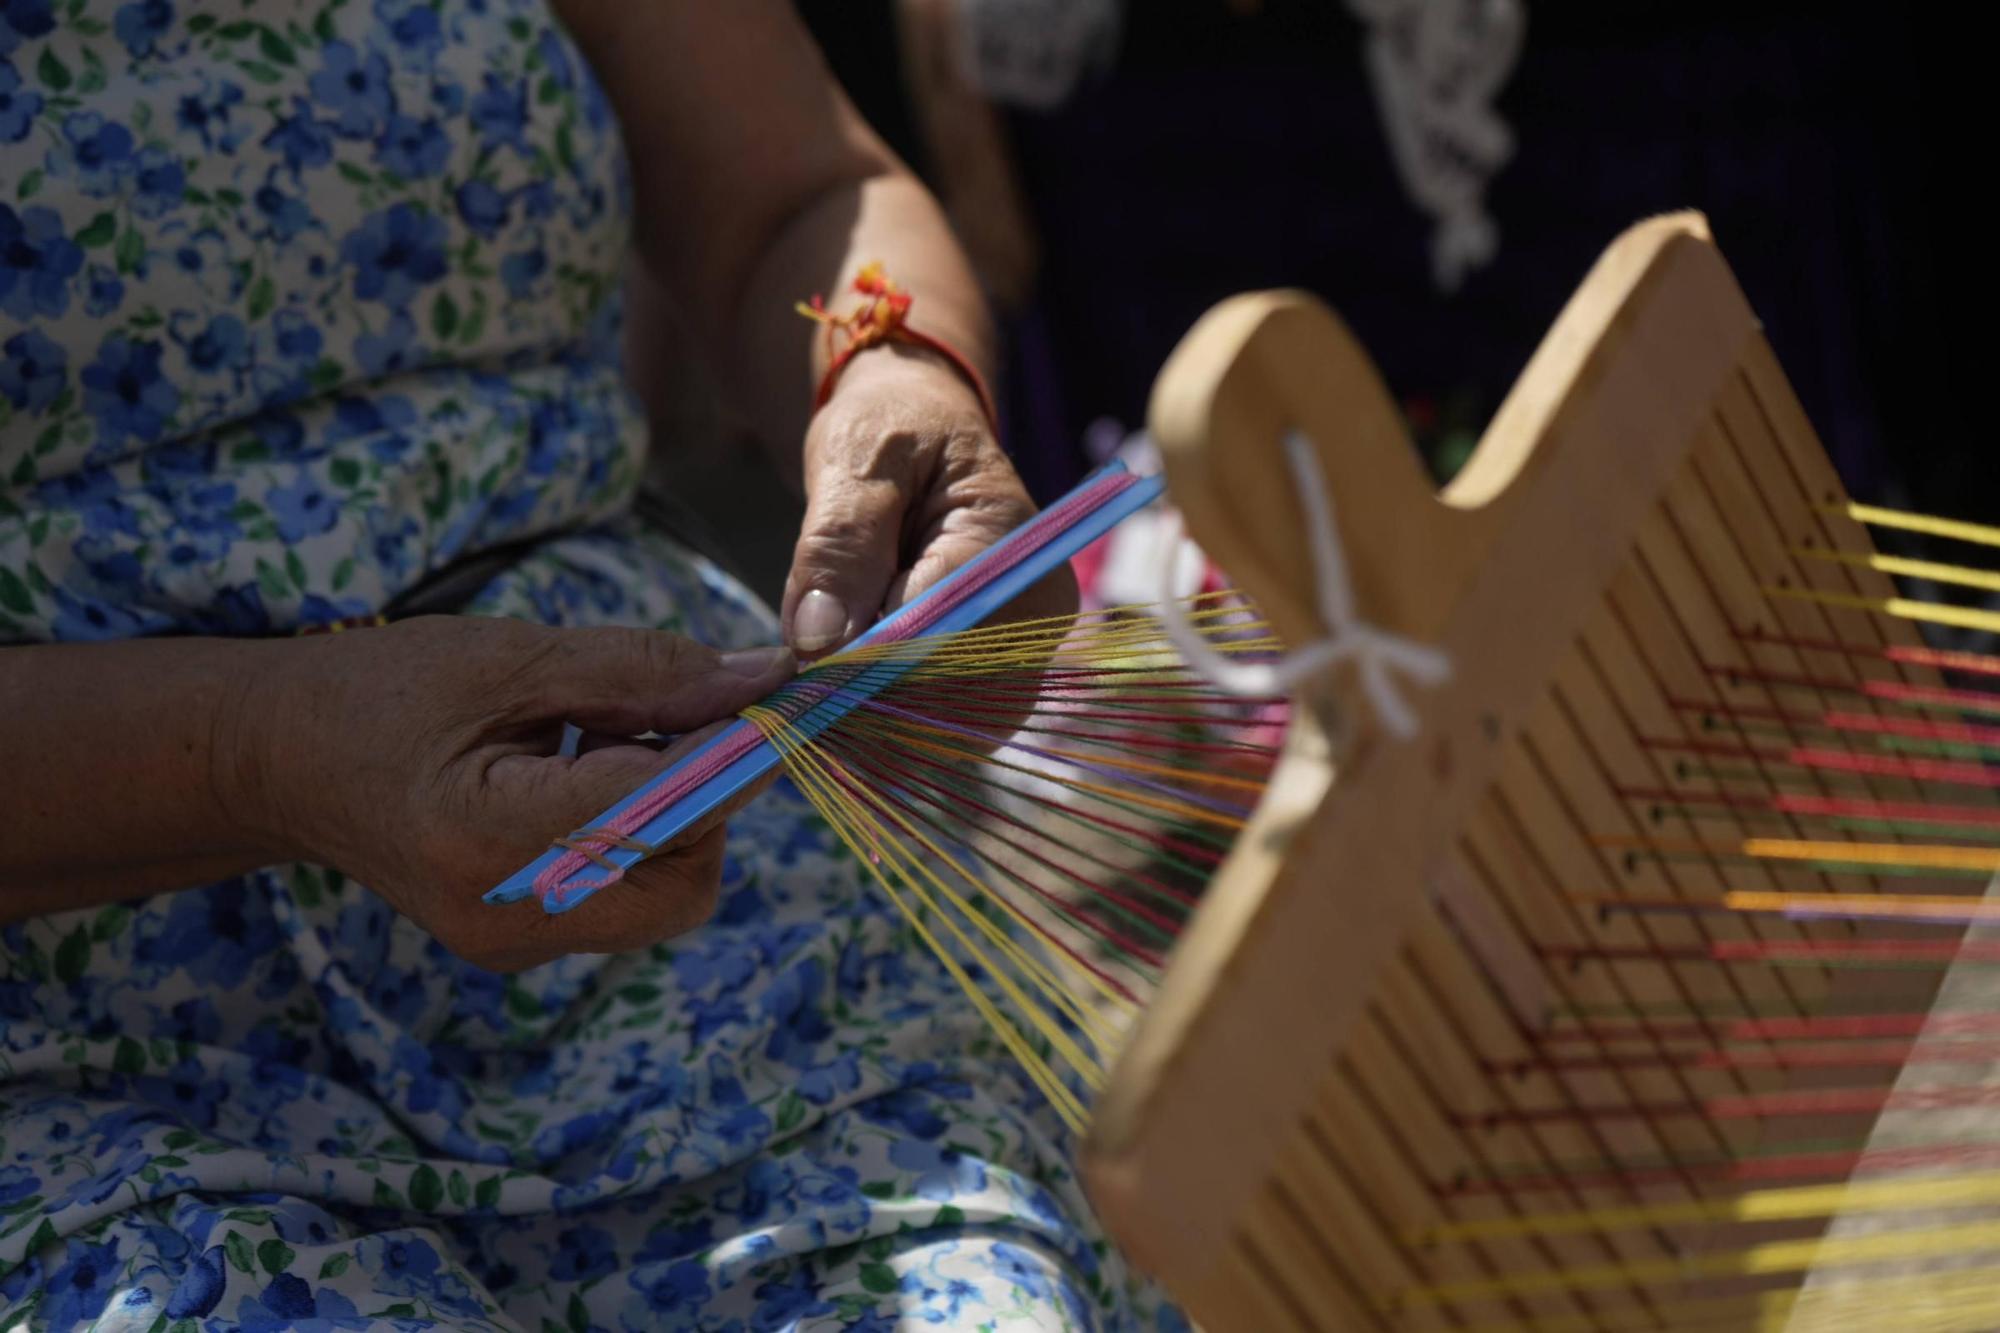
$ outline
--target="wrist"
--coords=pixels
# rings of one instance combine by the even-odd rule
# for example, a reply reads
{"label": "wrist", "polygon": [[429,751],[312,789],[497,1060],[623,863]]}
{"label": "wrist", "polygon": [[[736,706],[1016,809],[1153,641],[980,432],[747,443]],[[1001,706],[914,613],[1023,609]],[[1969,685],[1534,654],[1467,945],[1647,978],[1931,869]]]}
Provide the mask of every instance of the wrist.
{"label": "wrist", "polygon": [[856,397],[892,390],[922,396],[926,402],[950,407],[976,419],[982,427],[991,428],[984,397],[972,381],[944,355],[929,348],[901,343],[874,346],[850,359],[828,393],[825,406],[839,402],[844,392]]}
{"label": "wrist", "polygon": [[841,314],[830,311],[820,295],[798,305],[798,312],[822,326],[827,361],[814,397],[815,409],[826,405],[853,364],[869,352],[888,348],[907,349],[924,354],[948,367],[974,394],[990,432],[998,435],[998,416],[976,348],[972,355],[938,335],[911,326],[908,320],[914,296],[894,282],[877,262],[865,265],[852,281],[853,291],[863,297],[859,305]]}
{"label": "wrist", "polygon": [[213,688],[205,694],[203,724],[208,738],[206,784],[212,817],[233,844],[267,862],[314,858],[290,790],[291,758],[298,753],[298,720],[286,721],[283,702],[302,693],[296,688],[299,659],[319,646],[308,640],[261,642],[233,641],[219,644]]}

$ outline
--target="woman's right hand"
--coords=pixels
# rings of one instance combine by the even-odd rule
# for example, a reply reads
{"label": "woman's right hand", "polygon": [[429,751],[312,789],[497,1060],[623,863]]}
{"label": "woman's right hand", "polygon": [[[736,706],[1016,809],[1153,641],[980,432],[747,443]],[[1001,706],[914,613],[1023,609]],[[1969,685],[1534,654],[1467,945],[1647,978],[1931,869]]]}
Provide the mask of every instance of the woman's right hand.
{"label": "woman's right hand", "polygon": [[[723,655],[677,634],[613,628],[556,630],[497,619],[438,617],[272,645],[221,736],[219,782],[233,797],[251,839],[284,857],[331,865],[370,887],[467,961],[496,970],[518,970],[570,953],[612,953],[645,947],[704,922],[717,900],[726,818],[751,797],[747,792],[629,871],[621,882],[562,915],[545,915],[533,901],[498,908],[481,901],[487,890],[546,850],[554,838],[580,828],[698,741],[693,735],[666,749],[616,738],[696,732],[770,693],[794,672],[793,658],[781,647]],[[585,729],[587,742],[576,758],[556,755],[565,721]]]}

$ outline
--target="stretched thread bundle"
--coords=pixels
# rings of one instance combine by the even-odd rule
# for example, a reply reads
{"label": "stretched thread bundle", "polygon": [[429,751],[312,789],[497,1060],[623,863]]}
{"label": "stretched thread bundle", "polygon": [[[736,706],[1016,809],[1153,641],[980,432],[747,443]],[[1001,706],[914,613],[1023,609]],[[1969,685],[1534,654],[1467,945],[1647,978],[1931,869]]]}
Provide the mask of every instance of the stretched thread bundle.
{"label": "stretched thread bundle", "polygon": [[[1080,1129],[1124,1032],[1142,1005],[1206,880],[1255,806],[1275,754],[1269,705],[1224,695],[1185,668],[1150,608],[1128,607],[935,636],[922,645],[882,644],[837,656],[813,668],[774,699],[743,714],[780,750],[787,773],[862,863],[1068,1122]],[[1279,647],[1264,622],[1229,594],[1192,598],[1186,617],[1219,652],[1267,656]],[[885,689],[854,697],[838,724],[814,733],[805,723],[814,708],[890,662],[903,669]]]}
{"label": "stretched thread bundle", "polygon": [[[740,720],[670,770],[646,782],[588,826],[569,835],[538,860],[487,893],[487,902],[507,904],[533,892],[547,912],[566,911],[622,878],[626,868],[664,845],[696,816],[767,769],[772,756],[753,726]],[[950,576],[867,631],[859,643],[871,645],[926,639],[936,643],[954,625],[973,625],[1018,595],[1092,537],[1159,494],[1159,480],[1141,478],[1118,466],[1105,467]],[[593,863],[602,870],[595,877],[578,873]],[[838,710],[828,710],[823,722],[832,723]]]}

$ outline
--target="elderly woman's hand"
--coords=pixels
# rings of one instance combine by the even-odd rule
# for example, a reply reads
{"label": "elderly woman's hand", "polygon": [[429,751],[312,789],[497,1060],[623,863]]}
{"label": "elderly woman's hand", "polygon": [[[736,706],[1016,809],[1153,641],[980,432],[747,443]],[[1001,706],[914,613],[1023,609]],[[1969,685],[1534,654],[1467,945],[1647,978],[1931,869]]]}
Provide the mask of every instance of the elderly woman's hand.
{"label": "elderly woman's hand", "polygon": [[[468,961],[497,970],[517,970],[572,952],[609,953],[641,948],[702,923],[714,908],[727,818],[751,792],[691,829],[670,849],[635,866],[620,884],[562,915],[546,916],[532,902],[501,908],[480,901],[486,890],[543,852],[554,838],[582,826],[696,742],[693,735],[666,749],[616,738],[694,732],[763,697],[792,674],[792,656],[781,647],[724,655],[678,635],[630,629],[550,629],[494,619],[429,618],[271,647],[270,670],[251,682],[227,732],[223,781],[259,842],[286,855],[337,867],[370,887]],[[576,758],[556,756],[564,722],[580,726],[591,739]]]}
{"label": "elderly woman's hand", "polygon": [[[783,610],[789,639],[801,656],[816,657],[838,647],[984,550],[1032,515],[1035,508],[993,433],[976,393],[952,368],[926,353],[881,347],[857,356],[846,369],[833,396],[810,422],[803,455],[808,507],[785,592]],[[1020,617],[1064,614],[1075,608],[1075,583],[1065,568],[1018,601],[1012,613]]]}

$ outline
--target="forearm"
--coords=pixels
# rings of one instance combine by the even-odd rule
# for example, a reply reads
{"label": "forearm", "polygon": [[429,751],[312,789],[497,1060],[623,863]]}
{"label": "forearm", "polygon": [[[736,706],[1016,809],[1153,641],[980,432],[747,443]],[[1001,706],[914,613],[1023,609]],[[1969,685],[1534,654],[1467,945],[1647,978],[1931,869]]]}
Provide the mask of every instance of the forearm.
{"label": "forearm", "polygon": [[280,855],[244,810],[247,744],[244,697],[253,679],[269,675],[285,644],[191,639],[0,648],[0,899],[0,922],[143,895],[241,873]]}
{"label": "forearm", "polygon": [[795,303],[817,292],[844,309],[847,285],[861,266],[876,259],[915,297],[911,325],[954,346],[986,375],[992,371],[993,338],[977,282],[936,202],[865,124],[836,83],[787,0],[648,0],[556,0],[557,11],[595,69],[620,117],[633,167],[635,247],[713,360],[730,396],[792,467],[825,359],[814,325],[796,314]]}
{"label": "forearm", "polygon": [[[794,217],[768,244],[743,292],[730,349],[729,378],[758,431],[784,468],[795,472],[813,393],[827,368],[827,351],[819,326],[797,315],[794,303],[813,293],[824,293],[832,309],[844,310],[853,299],[848,286],[861,267],[879,260],[895,282],[913,295],[910,326],[955,348],[990,381],[996,366],[995,336],[987,308],[972,271],[931,194],[907,172],[892,170],[837,185]],[[868,355],[917,357],[931,362],[947,379],[958,373],[940,359],[900,347]]]}

